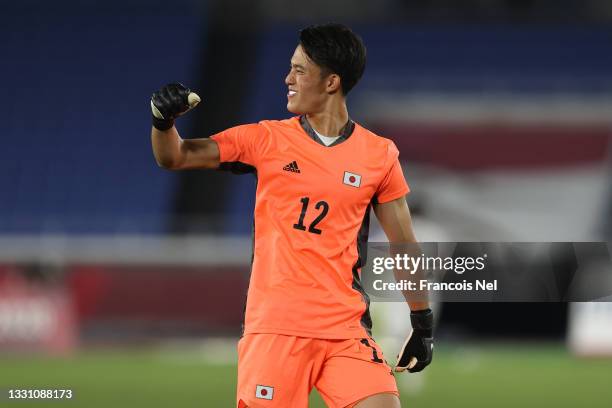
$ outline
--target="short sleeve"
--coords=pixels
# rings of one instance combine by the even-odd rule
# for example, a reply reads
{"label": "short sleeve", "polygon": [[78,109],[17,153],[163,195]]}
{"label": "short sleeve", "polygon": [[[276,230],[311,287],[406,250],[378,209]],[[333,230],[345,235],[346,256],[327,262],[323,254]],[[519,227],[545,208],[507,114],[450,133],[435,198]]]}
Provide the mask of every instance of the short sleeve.
{"label": "short sleeve", "polygon": [[230,162],[240,162],[257,167],[258,162],[261,155],[261,148],[266,137],[267,133],[267,129],[260,124],[247,124],[229,128],[210,137],[218,144],[221,163]]}
{"label": "short sleeve", "polygon": [[391,164],[385,167],[388,169],[376,192],[375,197],[377,203],[385,203],[402,197],[409,193],[410,189],[405,179],[399,160],[399,152],[396,146],[392,142],[389,147],[387,162]]}

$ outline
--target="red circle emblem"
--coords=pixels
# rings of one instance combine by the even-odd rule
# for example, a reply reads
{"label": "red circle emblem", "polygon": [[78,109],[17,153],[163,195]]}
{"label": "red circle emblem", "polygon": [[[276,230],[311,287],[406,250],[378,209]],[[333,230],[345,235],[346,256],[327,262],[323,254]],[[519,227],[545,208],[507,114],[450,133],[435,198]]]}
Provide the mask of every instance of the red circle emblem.
{"label": "red circle emblem", "polygon": [[349,182],[351,183],[355,183],[356,179],[355,176],[350,176],[349,178]]}
{"label": "red circle emblem", "polygon": [[265,389],[261,389],[260,392],[262,396],[266,396],[267,394],[267,390]]}

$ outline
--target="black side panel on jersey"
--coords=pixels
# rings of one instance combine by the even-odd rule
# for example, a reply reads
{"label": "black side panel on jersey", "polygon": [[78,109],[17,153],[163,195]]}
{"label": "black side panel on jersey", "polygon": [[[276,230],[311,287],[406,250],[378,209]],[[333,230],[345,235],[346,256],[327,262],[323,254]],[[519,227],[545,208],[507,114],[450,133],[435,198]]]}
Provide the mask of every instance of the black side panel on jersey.
{"label": "black side panel on jersey", "polygon": [[223,171],[229,171],[235,174],[242,174],[255,173],[256,170],[254,166],[242,162],[236,161],[238,162],[226,162],[220,163],[219,168],[216,170]]}
{"label": "black side panel on jersey", "polygon": [[[252,252],[250,265],[249,272],[249,285],[247,285],[247,292],[245,295],[244,307],[243,312],[243,320],[241,330],[240,339],[244,336],[246,317],[246,313],[248,297],[248,292],[250,285],[250,281],[254,260],[255,236],[255,220],[253,217],[252,228]],[[256,182],[256,187],[258,180],[257,173],[253,166],[253,172],[255,176]],[[248,164],[244,166],[249,166]]]}
{"label": "black side panel on jersey", "polygon": [[367,258],[367,244],[369,235],[370,213],[372,206],[371,202],[366,209],[362,223],[357,235],[357,242],[358,258],[352,269],[353,280],[352,284],[352,288],[358,291],[361,295],[366,306],[366,308],[361,318],[361,324],[365,329],[371,338],[372,322],[369,309],[370,303],[369,295],[366,293],[361,284],[361,280],[359,274],[359,269],[366,264]]}

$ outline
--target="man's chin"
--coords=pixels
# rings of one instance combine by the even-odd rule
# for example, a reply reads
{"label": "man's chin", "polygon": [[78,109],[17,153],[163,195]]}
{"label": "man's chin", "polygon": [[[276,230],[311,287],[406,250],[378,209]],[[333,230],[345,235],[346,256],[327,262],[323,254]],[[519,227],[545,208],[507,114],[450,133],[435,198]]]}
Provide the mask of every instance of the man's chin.
{"label": "man's chin", "polygon": [[290,103],[287,103],[287,110],[291,113],[298,115],[303,114],[303,112],[299,109],[298,109]]}
{"label": "man's chin", "polygon": [[299,108],[294,104],[290,102],[287,102],[287,110],[295,115],[302,115],[304,114],[303,110]]}

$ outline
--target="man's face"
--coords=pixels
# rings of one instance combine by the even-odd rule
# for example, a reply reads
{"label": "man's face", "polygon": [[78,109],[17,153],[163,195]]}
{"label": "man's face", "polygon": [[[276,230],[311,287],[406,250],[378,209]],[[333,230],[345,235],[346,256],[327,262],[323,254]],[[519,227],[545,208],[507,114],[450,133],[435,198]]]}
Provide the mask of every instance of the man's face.
{"label": "man's face", "polygon": [[291,59],[290,70],[284,81],[288,87],[287,99],[288,97],[287,109],[291,112],[297,114],[306,114],[319,112],[323,110],[328,94],[326,91],[326,80],[321,75],[321,68],[310,60],[300,45],[298,45]]}

